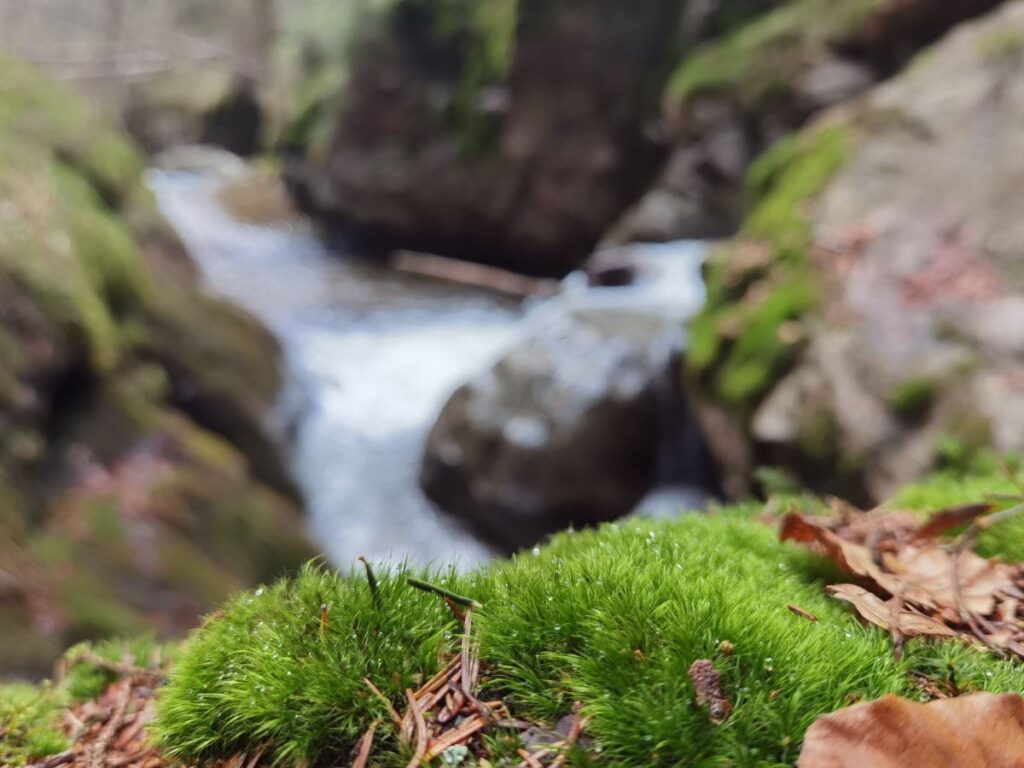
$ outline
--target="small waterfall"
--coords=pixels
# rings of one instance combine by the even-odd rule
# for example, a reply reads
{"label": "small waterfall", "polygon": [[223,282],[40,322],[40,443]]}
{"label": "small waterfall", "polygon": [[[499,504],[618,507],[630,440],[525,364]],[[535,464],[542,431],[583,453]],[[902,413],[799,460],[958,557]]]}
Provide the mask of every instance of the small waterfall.
{"label": "small waterfall", "polygon": [[[425,436],[448,396],[463,382],[487,368],[534,323],[544,323],[544,314],[566,307],[615,308],[656,313],[665,317],[666,335],[656,343],[671,345],[661,353],[680,355],[685,321],[704,302],[699,270],[704,246],[694,242],[639,248],[641,280],[626,288],[592,288],[579,274],[570,277],[561,296],[524,307],[475,290],[414,278],[342,253],[329,253],[305,222],[279,227],[255,227],[231,219],[216,202],[217,180],[197,174],[154,172],[150,181],[163,211],[180,233],[211,287],[260,317],[281,338],[292,382],[282,405],[289,418],[295,475],[306,497],[311,529],[333,562],[346,566],[360,554],[378,560],[407,558],[417,562],[459,562],[465,567],[493,555],[491,551],[430,504],[418,486],[417,477]],[[690,466],[695,446],[684,430],[665,429],[661,478],[673,486],[692,481],[680,468]],[[663,394],[666,424],[686,424],[674,383],[666,380]]]}

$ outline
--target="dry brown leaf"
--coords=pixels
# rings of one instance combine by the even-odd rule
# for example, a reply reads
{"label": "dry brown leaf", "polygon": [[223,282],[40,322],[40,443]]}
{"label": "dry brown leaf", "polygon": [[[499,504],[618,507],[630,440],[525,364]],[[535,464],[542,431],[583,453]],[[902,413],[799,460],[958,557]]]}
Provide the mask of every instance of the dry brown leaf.
{"label": "dry brown leaf", "polygon": [[828,528],[825,521],[808,518],[792,512],[783,519],[780,537],[782,541],[791,541],[817,544],[830,559],[849,573],[870,579],[893,595],[900,591],[899,583],[883,571],[876,563],[869,548],[863,545],[844,539]]}
{"label": "dry brown leaf", "polygon": [[[996,607],[996,596],[1012,589],[1011,569],[998,563],[986,560],[971,552],[963,552],[956,555],[935,546],[924,548],[908,546],[897,552],[883,554],[883,562],[887,570],[898,579],[904,598],[920,606],[935,609],[963,607],[972,613],[984,616],[992,615]],[[956,560],[957,584],[954,584],[954,556]],[[956,596],[959,588],[959,602]]]}
{"label": "dry brown leaf", "polygon": [[892,696],[853,706],[819,718],[807,732],[797,768],[911,768],[930,766],[946,768],[1019,768],[1024,765],[1024,702],[1019,695],[982,693],[963,697],[942,699],[922,704]]}
{"label": "dry brown leaf", "polygon": [[955,637],[959,634],[944,623],[936,619],[904,609],[894,611],[892,605],[882,600],[876,595],[858,586],[849,584],[827,586],[827,591],[838,599],[851,603],[858,613],[866,620],[888,631],[895,630],[907,638],[918,636]]}
{"label": "dry brown leaf", "polygon": [[933,539],[960,525],[966,524],[987,513],[993,509],[993,504],[985,502],[969,504],[947,508],[934,513],[925,524],[920,527],[915,536],[919,539]]}

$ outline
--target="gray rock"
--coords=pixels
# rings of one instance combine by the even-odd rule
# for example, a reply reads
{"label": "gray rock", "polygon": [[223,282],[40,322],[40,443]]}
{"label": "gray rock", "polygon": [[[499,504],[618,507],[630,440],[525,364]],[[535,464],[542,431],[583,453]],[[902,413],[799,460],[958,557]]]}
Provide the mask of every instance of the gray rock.
{"label": "gray rock", "polygon": [[614,519],[627,514],[655,483],[667,431],[680,429],[665,417],[681,407],[677,376],[682,339],[681,323],[659,313],[627,309],[553,306],[535,316],[535,330],[486,373],[459,389],[448,402],[429,436],[420,480],[428,495],[444,509],[461,518],[498,545],[510,549],[530,545],[549,533],[571,525],[581,526]]}

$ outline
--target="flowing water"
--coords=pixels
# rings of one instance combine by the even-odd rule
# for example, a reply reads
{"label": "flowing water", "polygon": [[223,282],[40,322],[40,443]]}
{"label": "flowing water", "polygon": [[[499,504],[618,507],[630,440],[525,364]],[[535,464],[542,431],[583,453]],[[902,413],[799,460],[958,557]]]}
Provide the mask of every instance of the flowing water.
{"label": "flowing water", "polygon": [[426,433],[454,388],[492,364],[533,323],[540,323],[556,302],[602,306],[640,303],[683,320],[704,300],[699,275],[700,247],[696,244],[677,244],[649,249],[667,267],[643,289],[588,289],[570,280],[562,297],[529,310],[486,293],[404,275],[341,253],[329,253],[304,222],[274,228],[243,224],[229,217],[216,200],[217,180],[195,174],[154,172],[150,181],[163,211],[181,235],[211,288],[251,311],[275,331],[282,343],[292,383],[282,405],[283,423],[290,424],[293,470],[306,498],[311,529],[332,562],[345,566],[361,554],[375,560],[406,558],[418,562],[459,562],[463,567],[492,556],[488,548],[432,507],[418,487],[417,476]]}

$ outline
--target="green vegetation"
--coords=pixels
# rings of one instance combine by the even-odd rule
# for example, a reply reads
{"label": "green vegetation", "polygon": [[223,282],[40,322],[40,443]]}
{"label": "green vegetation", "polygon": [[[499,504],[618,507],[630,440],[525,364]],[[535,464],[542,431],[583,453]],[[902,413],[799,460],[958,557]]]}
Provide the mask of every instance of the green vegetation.
{"label": "green vegetation", "polygon": [[62,697],[48,687],[38,687],[26,684],[0,684],[0,765],[24,765],[67,749],[68,743],[60,730],[60,711],[65,702]]}
{"label": "green vegetation", "polygon": [[[488,672],[488,694],[505,696],[518,716],[549,723],[568,712],[574,700],[583,701],[600,763],[628,766],[695,764],[775,765],[794,761],[805,729],[819,714],[888,692],[918,696],[909,674],[913,670],[944,680],[954,668],[959,684],[978,690],[1024,690],[1024,669],[963,645],[911,643],[904,660],[895,660],[886,634],[861,626],[847,609],[821,592],[831,567],[807,552],[777,542],[773,529],[750,522],[747,508],[665,523],[631,522],[558,537],[549,547],[468,575],[426,574],[434,582],[484,603],[476,616],[475,640]],[[443,666],[442,653],[458,646],[459,628],[442,601],[406,585],[407,567],[380,574],[378,609],[361,568],[344,577],[311,566],[296,577],[236,598],[187,643],[160,698],[157,732],[164,747],[175,757],[195,759],[225,756],[249,743],[268,744],[273,757],[288,764],[343,758],[370,722],[387,714],[361,680],[369,676],[393,702]],[[722,673],[724,690],[734,701],[733,715],[717,727],[695,705],[686,669],[699,658],[711,658]],[[785,608],[791,602],[817,615],[817,624],[798,618]],[[402,765],[407,758],[392,740],[387,764]]]}
{"label": "green vegetation", "polygon": [[793,0],[773,11],[760,16],[731,34],[707,44],[683,61],[672,77],[666,93],[667,108],[674,114],[689,99],[700,94],[725,92],[745,107],[753,109],[781,90],[790,89],[809,61],[818,61],[825,50],[862,28],[864,23],[884,0],[849,0],[840,4],[827,0]]}
{"label": "green vegetation", "polygon": [[748,173],[748,192],[752,206],[737,243],[717,250],[706,269],[708,297],[704,310],[692,323],[688,363],[691,371],[715,396],[745,418],[763,394],[788,370],[803,338],[802,320],[817,307],[820,289],[814,277],[810,257],[812,235],[809,205],[844,163],[852,150],[852,137],[846,125],[831,125],[783,139],[755,162]]}
{"label": "green vegetation", "polygon": [[924,415],[930,408],[935,397],[936,383],[933,379],[922,377],[908,379],[902,382],[890,391],[887,398],[889,406],[896,414],[905,419],[915,419]]}

